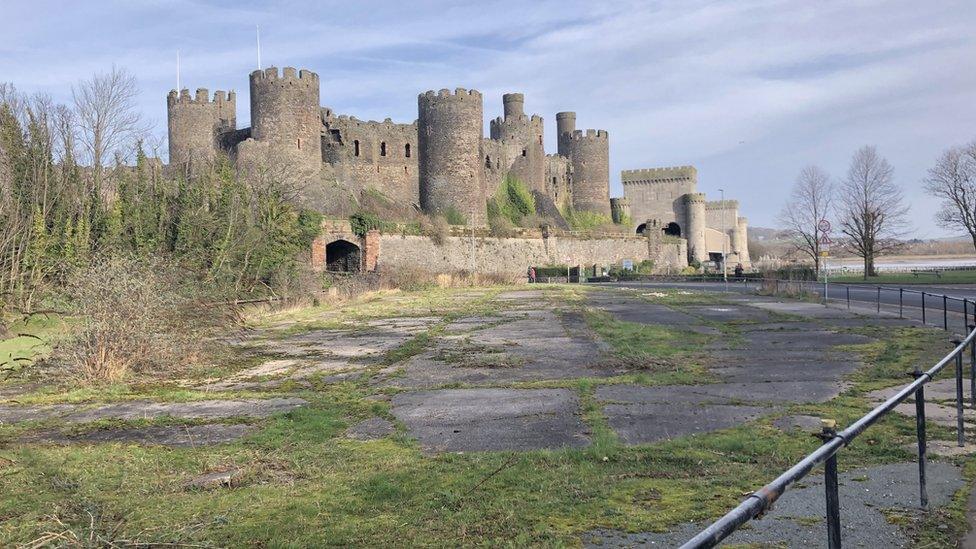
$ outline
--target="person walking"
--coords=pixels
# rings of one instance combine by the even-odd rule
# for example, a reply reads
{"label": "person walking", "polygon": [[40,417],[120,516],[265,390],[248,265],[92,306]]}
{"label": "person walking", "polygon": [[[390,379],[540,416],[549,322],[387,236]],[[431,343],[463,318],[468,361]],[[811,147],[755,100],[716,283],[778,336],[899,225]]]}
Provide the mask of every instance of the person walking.
{"label": "person walking", "polygon": [[529,276],[531,284],[532,283],[536,283],[536,271],[534,267],[530,267],[529,272]]}

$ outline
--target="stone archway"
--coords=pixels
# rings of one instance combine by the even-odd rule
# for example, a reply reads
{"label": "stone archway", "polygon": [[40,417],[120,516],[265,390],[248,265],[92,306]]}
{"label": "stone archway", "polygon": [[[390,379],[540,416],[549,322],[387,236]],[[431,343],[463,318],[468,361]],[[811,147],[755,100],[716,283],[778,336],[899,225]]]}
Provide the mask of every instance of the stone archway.
{"label": "stone archway", "polygon": [[643,235],[647,228],[647,223],[642,223],[637,227],[636,232],[636,234],[641,235]]}
{"label": "stone archway", "polygon": [[675,222],[670,222],[662,229],[665,235],[681,237],[681,229],[679,225]]}
{"label": "stone archway", "polygon": [[361,263],[360,257],[361,251],[359,246],[346,240],[340,239],[332,242],[326,245],[325,255],[326,259],[326,270],[333,272],[359,272]]}

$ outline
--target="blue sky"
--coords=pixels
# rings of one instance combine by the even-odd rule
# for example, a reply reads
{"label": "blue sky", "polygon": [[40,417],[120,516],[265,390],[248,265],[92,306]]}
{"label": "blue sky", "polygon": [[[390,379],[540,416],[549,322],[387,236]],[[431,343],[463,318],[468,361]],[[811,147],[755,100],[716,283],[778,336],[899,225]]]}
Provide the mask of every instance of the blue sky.
{"label": "blue sky", "polygon": [[875,145],[890,162],[912,208],[913,224],[919,237],[944,236],[933,220],[937,205],[920,188],[925,172],[942,150],[976,138],[976,1],[779,1],[775,0],[631,2],[627,1],[401,2],[98,1],[3,0],[5,31],[0,37],[0,78],[29,93],[43,92],[68,102],[71,83],[117,63],[135,73],[141,88],[140,106],[160,136],[165,134],[165,94],[175,86],[175,51],[182,51],[182,81],[186,87],[238,90],[239,125],[248,125],[247,74],[255,68],[254,26],[261,24],[263,65],[306,67],[320,73],[322,104],[363,119],[415,120],[417,94],[428,89],[467,87],[484,92],[486,119],[501,114],[501,93],[524,91],[527,110],[545,117],[547,150],[555,151],[555,111],[576,110],[579,127],[607,129],[611,137],[611,195],[618,195],[620,169],[692,164],[699,169],[699,189],[717,199],[719,187],[738,200],[753,226],[772,226],[798,171],[806,164],[818,164],[836,177],[843,177],[850,155],[863,144]]}

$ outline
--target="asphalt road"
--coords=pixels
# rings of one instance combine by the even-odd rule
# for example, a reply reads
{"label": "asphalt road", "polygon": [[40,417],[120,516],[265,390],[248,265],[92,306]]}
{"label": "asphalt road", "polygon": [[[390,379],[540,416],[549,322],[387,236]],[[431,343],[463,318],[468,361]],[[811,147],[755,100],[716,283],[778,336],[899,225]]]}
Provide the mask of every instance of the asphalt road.
{"label": "asphalt road", "polygon": [[[971,324],[976,316],[976,285],[952,285],[924,284],[905,286],[882,286],[880,290],[878,286],[865,284],[827,284],[829,300],[834,303],[846,304],[849,300],[852,307],[863,309],[873,308],[877,310],[879,299],[881,311],[897,314],[901,312],[905,317],[921,320],[923,316],[926,324],[940,326],[962,324],[964,310]],[[724,282],[617,282],[604,284],[614,286],[650,288],[654,287],[695,289],[715,291],[730,291],[742,293],[753,293],[758,287],[758,283]],[[805,290],[822,296],[824,291],[823,282],[793,282],[789,284],[801,284]]]}

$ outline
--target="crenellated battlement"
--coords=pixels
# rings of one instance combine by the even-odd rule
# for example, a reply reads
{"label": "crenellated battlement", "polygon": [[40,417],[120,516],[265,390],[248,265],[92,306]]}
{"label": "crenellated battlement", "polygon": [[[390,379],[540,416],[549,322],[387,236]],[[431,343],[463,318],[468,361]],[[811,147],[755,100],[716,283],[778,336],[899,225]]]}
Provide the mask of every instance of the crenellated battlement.
{"label": "crenellated battlement", "polygon": [[688,204],[703,204],[703,205],[707,203],[706,197],[704,193],[689,193],[681,196],[681,198],[683,203]]}
{"label": "crenellated battlement", "polygon": [[211,101],[208,89],[202,88],[197,89],[195,95],[191,95],[189,89],[183,88],[179,93],[174,89],[169,92],[167,96],[167,104],[172,105],[177,103],[184,104],[217,104],[236,103],[236,94],[232,89],[229,93],[221,90],[216,90]]}
{"label": "crenellated battlement", "polygon": [[655,168],[634,170],[624,170],[620,173],[623,184],[638,183],[647,183],[670,182],[686,180],[697,180],[697,169],[689,165],[687,166],[682,166]]}
{"label": "crenellated battlement", "polygon": [[738,209],[739,205],[739,201],[732,199],[725,199],[727,200],[708,201],[706,204],[706,209],[711,210],[717,210]]}
{"label": "crenellated battlement", "polygon": [[319,77],[317,73],[304,69],[298,70],[293,67],[284,67],[279,74],[278,67],[270,67],[263,70],[255,70],[250,75],[251,82],[255,84],[286,86],[291,85],[296,86],[315,87],[317,90],[319,86]]}
{"label": "crenellated battlement", "polygon": [[469,90],[462,88],[456,88],[453,93],[450,89],[442,89],[436,92],[433,90],[429,90],[423,93],[418,96],[419,99],[428,101],[439,100],[446,98],[454,98],[460,100],[472,99],[474,100],[481,101],[482,97],[481,93],[475,89]]}
{"label": "crenellated battlement", "polygon": [[574,130],[570,135],[571,140],[597,139],[601,139],[605,140],[609,138],[608,132],[605,130],[587,129],[585,130]]}

